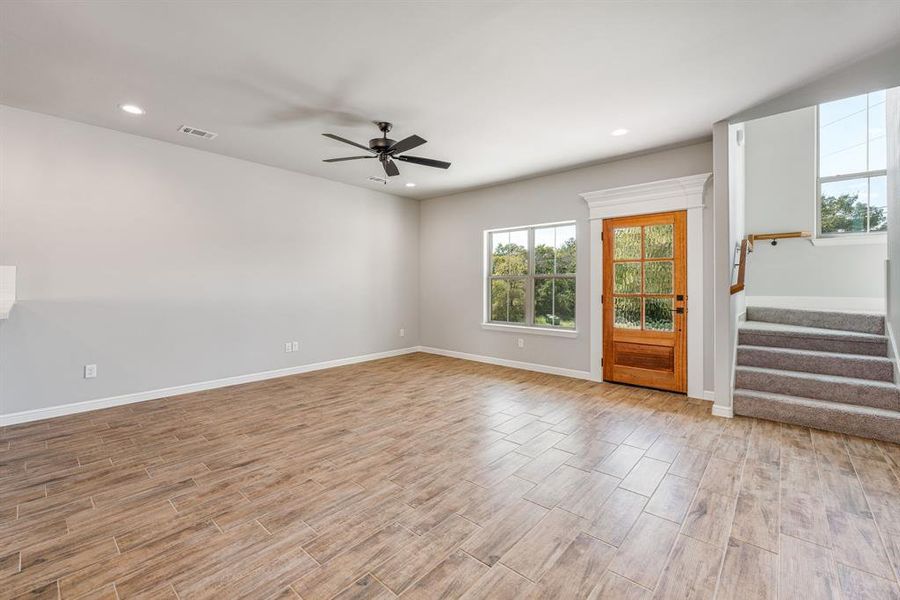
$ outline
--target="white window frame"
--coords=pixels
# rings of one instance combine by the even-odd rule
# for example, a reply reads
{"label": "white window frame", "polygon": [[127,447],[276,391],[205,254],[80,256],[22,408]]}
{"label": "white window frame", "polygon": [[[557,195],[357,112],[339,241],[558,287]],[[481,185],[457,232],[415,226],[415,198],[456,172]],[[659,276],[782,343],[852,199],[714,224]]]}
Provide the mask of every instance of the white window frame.
{"label": "white window frame", "polygon": [[[484,253],[483,266],[484,270],[483,311],[482,328],[488,330],[530,333],[563,337],[577,337],[578,287],[577,269],[575,274],[553,275],[535,274],[534,245],[534,229],[571,225],[576,226],[576,265],[578,252],[577,245],[577,223],[573,221],[555,222],[484,230]],[[559,326],[534,324],[534,284],[536,279],[573,279],[576,283],[575,326],[571,328]],[[493,234],[526,231],[528,242],[527,252],[528,274],[519,276],[493,276],[491,270],[493,247]],[[494,279],[509,280],[525,280],[525,323],[518,323],[491,320],[491,283]]]}
{"label": "white window frame", "polygon": [[[816,104],[815,117],[815,152],[816,186],[815,206],[816,228],[815,237],[824,240],[842,240],[842,243],[870,243],[877,239],[886,240],[886,231],[868,231],[868,221],[867,225],[867,231],[863,232],[829,233],[823,233],[821,226],[821,187],[823,183],[828,183],[866,178],[870,187],[872,178],[886,175],[886,169],[859,172],[822,177],[820,173],[821,150],[820,145],[820,104]],[[867,161],[868,159],[868,133],[869,121],[867,100]],[[865,93],[872,93],[879,90]]]}

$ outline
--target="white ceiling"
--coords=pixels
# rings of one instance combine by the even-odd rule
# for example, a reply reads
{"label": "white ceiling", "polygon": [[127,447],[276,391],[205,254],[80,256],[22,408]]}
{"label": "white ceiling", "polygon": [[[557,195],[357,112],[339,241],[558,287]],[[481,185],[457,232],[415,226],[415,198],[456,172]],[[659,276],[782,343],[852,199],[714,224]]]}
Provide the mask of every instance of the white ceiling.
{"label": "white ceiling", "polygon": [[[402,173],[385,190],[401,195],[428,197],[562,169],[710,135],[711,124],[900,39],[900,2],[238,2],[23,2],[6,0],[0,7],[0,99],[2,103],[366,187],[368,175],[383,175],[376,160],[326,164],[321,159],[358,154],[356,150],[320,136],[328,131],[363,143],[378,132],[369,120],[394,121],[394,140],[416,133],[430,142],[411,154],[452,161],[450,171],[398,163]],[[213,141],[193,140],[175,131],[182,123],[220,133]],[[147,115],[136,118],[117,110],[124,101],[146,107]],[[632,131],[622,138],[608,135],[618,127]]]}

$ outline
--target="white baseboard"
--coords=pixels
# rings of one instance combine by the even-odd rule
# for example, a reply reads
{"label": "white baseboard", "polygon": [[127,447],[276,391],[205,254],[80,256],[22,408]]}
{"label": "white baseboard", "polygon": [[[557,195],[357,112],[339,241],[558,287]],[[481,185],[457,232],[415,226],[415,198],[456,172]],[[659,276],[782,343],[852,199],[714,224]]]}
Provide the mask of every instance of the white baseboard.
{"label": "white baseboard", "polygon": [[590,372],[512,360],[492,357],[430,347],[420,346],[417,351],[433,354],[478,362],[524,370],[588,380],[595,381]]}
{"label": "white baseboard", "polygon": [[895,365],[894,374],[894,383],[900,383],[900,352],[899,354],[895,336],[889,319],[885,319],[886,331],[889,343],[889,356],[893,361]]}
{"label": "white baseboard", "polygon": [[832,310],[854,312],[873,312],[883,314],[886,306],[884,298],[874,297],[829,297],[807,296],[745,296],[746,306],[751,307],[790,308],[816,310]]}
{"label": "white baseboard", "polygon": [[729,418],[733,418],[733,409],[729,406],[713,405],[712,410],[712,415],[720,417]]}
{"label": "white baseboard", "polygon": [[12,425],[112,407],[241,384],[288,376],[336,367],[403,355],[419,351],[418,346],[350,357],[274,370],[241,375],[201,382],[74,403],[8,414],[0,416],[0,426]]}

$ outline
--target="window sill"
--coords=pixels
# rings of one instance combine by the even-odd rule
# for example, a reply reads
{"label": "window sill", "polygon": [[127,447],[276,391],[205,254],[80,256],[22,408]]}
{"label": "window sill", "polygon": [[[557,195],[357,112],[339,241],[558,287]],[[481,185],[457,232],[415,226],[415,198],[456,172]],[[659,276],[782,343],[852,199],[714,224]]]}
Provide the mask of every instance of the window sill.
{"label": "window sill", "polygon": [[541,335],[570,338],[575,338],[579,336],[577,330],[557,329],[541,327],[518,325],[509,325],[493,323],[482,323],[481,327],[486,330],[501,331],[512,333],[520,333]]}
{"label": "window sill", "polygon": [[814,237],[810,239],[811,243],[815,246],[834,246],[857,245],[885,245],[887,241],[886,233],[876,233],[872,234],[851,234],[820,237]]}

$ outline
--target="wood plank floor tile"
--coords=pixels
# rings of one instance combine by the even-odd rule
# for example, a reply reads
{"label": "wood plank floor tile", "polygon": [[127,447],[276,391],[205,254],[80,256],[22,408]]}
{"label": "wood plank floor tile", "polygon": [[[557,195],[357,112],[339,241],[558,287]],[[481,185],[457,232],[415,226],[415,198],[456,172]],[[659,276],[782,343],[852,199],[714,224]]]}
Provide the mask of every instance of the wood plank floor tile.
{"label": "wood plank floor tile", "polygon": [[565,549],[551,569],[546,572],[527,597],[530,600],[554,600],[562,598],[590,598],[599,584],[603,574],[616,553],[615,548],[584,533],[579,533]]}
{"label": "wood plank floor tile", "polygon": [[519,600],[527,595],[535,584],[499,563],[498,563],[470,587],[468,591],[462,596],[463,600]]}
{"label": "wood plank floor tile", "polygon": [[651,591],[642,587],[635,583],[608,570],[600,580],[591,597],[591,600],[648,600],[653,595]]}
{"label": "wood plank floor tile", "polygon": [[774,552],[778,552],[779,536],[779,490],[780,470],[777,464],[748,459],[745,464],[741,488],[737,501],[731,534],[736,538]]}
{"label": "wood plank floor tile", "polygon": [[644,510],[649,513],[681,524],[688,511],[698,487],[698,482],[673,475],[666,475],[663,479],[650,499]]}
{"label": "wood plank floor tile", "polygon": [[678,525],[655,516],[643,512],[620,547],[615,557],[609,566],[610,570],[645,587],[653,589],[666,564],[670,550],[675,542],[678,534]]}
{"label": "wood plank floor tile", "polygon": [[405,592],[400,597],[405,599],[426,600],[437,598],[455,599],[459,598],[481,577],[489,570],[488,566],[459,549],[451,555],[443,560]]}
{"label": "wood plank floor tile", "polygon": [[837,568],[844,600],[900,600],[900,588],[895,581],[891,581],[839,564]]}
{"label": "wood plank floor tile", "polygon": [[601,507],[599,513],[587,527],[585,532],[611,545],[618,547],[623,542],[642,512],[648,500],[647,498],[638,494],[620,488],[615,490]]}
{"label": "wood plank floor tile", "polygon": [[578,516],[560,509],[553,509],[537,524],[520,539],[500,560],[503,564],[532,581],[537,582],[548,569],[552,567],[569,545],[580,533],[587,524],[586,520]]}
{"label": "wood plank floor tile", "polygon": [[757,547],[745,542],[731,538],[728,543],[721,574],[717,598],[724,600],[769,600],[777,597],[777,554]]}
{"label": "wood plank floor tile", "polygon": [[499,513],[478,532],[472,536],[462,544],[461,548],[474,557],[491,567],[539,522],[549,511],[545,508],[526,500],[519,500]]}
{"label": "wood plank floor tile", "polygon": [[736,499],[732,497],[713,492],[708,488],[700,488],[697,493],[684,520],[682,533],[699,540],[719,546],[723,545],[730,533]]}
{"label": "wood plank floor tile", "polygon": [[659,582],[654,598],[673,600],[694,599],[698,600],[714,598],[721,559],[721,548],[683,535],[679,535],[673,549],[672,554]]}
{"label": "wood plank floor tile", "polygon": [[807,598],[811,600],[836,600],[840,598],[839,584],[836,575],[835,566],[831,551],[815,544],[787,536],[781,534],[779,556],[779,589],[782,598]]}

